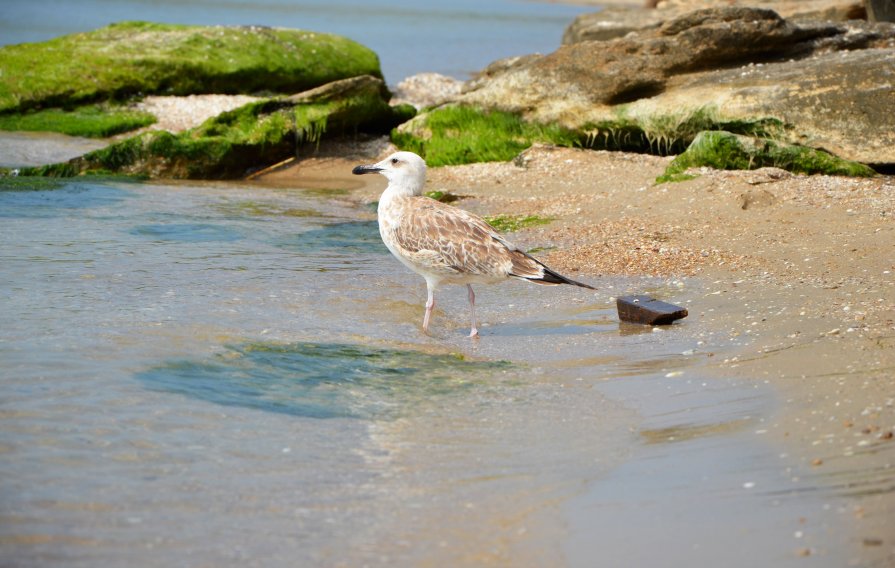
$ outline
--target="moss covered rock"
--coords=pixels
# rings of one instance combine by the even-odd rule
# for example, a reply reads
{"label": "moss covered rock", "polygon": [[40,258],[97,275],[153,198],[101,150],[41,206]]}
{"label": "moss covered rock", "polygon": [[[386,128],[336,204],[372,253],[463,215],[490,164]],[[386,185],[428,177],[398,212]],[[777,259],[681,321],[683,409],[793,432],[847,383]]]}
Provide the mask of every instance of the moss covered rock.
{"label": "moss covered rock", "polygon": [[676,181],[692,178],[685,173],[687,169],[706,166],[717,169],[736,170],[745,170],[766,167],[776,167],[798,173],[855,176],[869,177],[875,175],[874,170],[862,164],[842,159],[821,150],[779,142],[770,139],[745,136],[722,131],[704,131],[699,134],[688,148],[674,159],[657,182]]}
{"label": "moss covered rock", "polygon": [[20,113],[0,114],[0,130],[11,131],[56,132],[67,135],[94,138],[103,138],[134,130],[157,122],[157,118],[149,113],[106,103],[80,106],[70,110],[58,108],[49,108]]}
{"label": "moss covered rock", "polygon": [[895,25],[789,21],[769,10],[742,6],[723,6],[690,12],[656,26],[607,41],[587,41],[566,45],[551,54],[518,58],[495,63],[464,87],[464,93],[452,102],[515,113],[532,122],[561,125],[572,131],[594,134],[588,144],[599,147],[657,153],[681,152],[700,130],[737,130],[732,123],[780,125],[771,138],[827,151],[846,159],[890,168],[895,161]]}
{"label": "moss covered rock", "polygon": [[538,143],[606,150],[629,151],[668,155],[683,152],[701,131],[721,129],[743,135],[772,138],[784,133],[784,125],[775,118],[758,118],[750,120],[726,120],[719,116],[716,108],[708,106],[686,111],[641,115],[630,112],[628,106],[620,104],[606,120],[586,123],[575,129],[552,123],[541,123],[526,119],[523,114],[459,104],[440,107],[418,115],[412,120],[398,127],[392,135],[393,142],[402,149],[413,151],[425,157],[430,166],[509,160],[533,144]]}
{"label": "moss covered rock", "polygon": [[424,157],[430,166],[454,165],[466,163],[509,160],[536,142],[570,146],[579,143],[578,135],[557,125],[543,125],[523,120],[518,114],[494,110],[488,110],[462,105],[439,107],[402,125],[392,133],[392,140],[400,149],[412,151]]}
{"label": "moss covered rock", "polygon": [[341,36],[297,30],[262,27],[207,27],[136,22],[123,22],[90,32],[63,36],[46,42],[3,46],[0,50],[0,113],[20,112],[41,107],[69,108],[98,101],[119,100],[137,95],[156,94],[181,95],[205,93],[237,94],[242,93],[295,93],[341,79],[362,75],[382,76],[377,55],[366,47]]}
{"label": "moss covered rock", "polygon": [[213,179],[239,178],[252,171],[260,169],[297,155],[304,146],[317,143],[325,137],[351,135],[361,132],[384,133],[413,116],[412,106],[391,107],[387,102],[388,93],[382,80],[371,76],[361,76],[334,82],[295,96],[271,98],[251,103],[208,120],[198,127],[176,135],[162,131],[144,133],[64,163],[22,170],[22,175],[69,176],[100,172],[111,172],[172,178]]}

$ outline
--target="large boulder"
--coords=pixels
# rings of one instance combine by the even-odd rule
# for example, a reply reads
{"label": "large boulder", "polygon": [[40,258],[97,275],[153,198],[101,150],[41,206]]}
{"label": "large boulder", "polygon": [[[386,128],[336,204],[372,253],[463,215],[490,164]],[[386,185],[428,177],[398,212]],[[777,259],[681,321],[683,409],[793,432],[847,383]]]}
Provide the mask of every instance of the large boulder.
{"label": "large boulder", "polygon": [[206,93],[230,94],[273,93],[295,93],[337,80],[362,75],[382,76],[377,55],[366,47],[341,36],[305,31],[253,26],[245,27],[207,27],[135,22],[124,22],[89,32],[63,36],[46,42],[0,46],[0,113],[19,112],[42,107],[72,107],[88,103],[148,94],[184,95]]}
{"label": "large boulder", "polygon": [[36,168],[22,168],[20,175],[66,177],[90,173],[113,173],[169,178],[217,179],[234,179],[297,156],[307,148],[318,144],[325,138],[354,135],[360,132],[384,134],[413,115],[414,109],[408,105],[392,106],[388,104],[388,92],[381,78],[370,76],[360,76],[333,82],[292,96],[262,99],[223,113],[206,121],[198,127],[176,134],[165,131],[146,132],[65,162]]}
{"label": "large boulder", "polygon": [[[624,36],[631,32],[637,32],[656,27],[665,21],[679,17],[694,10],[716,6],[719,2],[708,0],[684,0],[679,2],[667,1],[659,3],[659,9],[648,9],[643,6],[609,6],[600,11],[580,15],[566,28],[562,40],[563,45],[585,41],[603,41]],[[788,20],[846,21],[866,18],[867,12],[861,0],[727,0],[726,5],[771,9]]]}
{"label": "large boulder", "polygon": [[715,169],[755,169],[765,167],[774,167],[798,173],[811,174],[842,175],[858,177],[869,177],[875,175],[875,171],[865,165],[852,161],[844,160],[826,152],[799,145],[781,143],[775,140],[738,135],[721,131],[704,131],[699,133],[687,149],[673,160],[658,181],[676,181],[690,177],[685,173],[688,169],[706,166]]}
{"label": "large boulder", "polygon": [[895,22],[895,1],[891,0],[865,0],[868,18],[870,21]]}
{"label": "large boulder", "polygon": [[[686,147],[699,131],[717,129],[772,137],[829,150],[841,157],[873,164],[895,164],[895,102],[891,85],[895,79],[895,26],[884,24],[815,22],[795,24],[766,9],[733,7],[695,11],[642,32],[604,42],[590,41],[563,46],[552,54],[524,58],[494,67],[482,77],[472,82],[456,103],[515,113],[530,121],[556,124],[580,133],[591,143],[625,140],[643,150],[675,153]],[[414,124],[426,121],[423,114]]]}
{"label": "large boulder", "polygon": [[646,123],[659,117],[708,109],[723,122],[747,122],[762,118],[780,120],[780,127],[773,132],[775,137],[788,142],[825,150],[843,158],[869,164],[895,164],[895,49],[869,49],[829,53],[805,59],[716,71],[686,78],[657,96],[636,101],[626,108],[626,115]]}
{"label": "large boulder", "polygon": [[457,96],[461,91],[464,83],[460,80],[436,73],[428,72],[417,74],[406,78],[396,85],[393,90],[392,104],[409,104],[418,109],[437,106],[446,102]]}

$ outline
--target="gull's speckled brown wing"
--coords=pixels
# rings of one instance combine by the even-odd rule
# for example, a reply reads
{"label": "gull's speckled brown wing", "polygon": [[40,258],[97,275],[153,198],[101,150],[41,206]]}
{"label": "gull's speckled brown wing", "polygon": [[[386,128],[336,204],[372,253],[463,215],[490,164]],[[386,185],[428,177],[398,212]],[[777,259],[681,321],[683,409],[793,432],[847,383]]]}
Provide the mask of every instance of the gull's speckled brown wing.
{"label": "gull's speckled brown wing", "polygon": [[401,207],[400,221],[394,228],[393,238],[408,260],[430,271],[444,274],[448,279],[452,276],[486,280],[500,280],[512,276],[524,278],[542,278],[544,274],[541,264],[518,249],[501,236],[481,218],[464,210],[424,197],[410,197]]}

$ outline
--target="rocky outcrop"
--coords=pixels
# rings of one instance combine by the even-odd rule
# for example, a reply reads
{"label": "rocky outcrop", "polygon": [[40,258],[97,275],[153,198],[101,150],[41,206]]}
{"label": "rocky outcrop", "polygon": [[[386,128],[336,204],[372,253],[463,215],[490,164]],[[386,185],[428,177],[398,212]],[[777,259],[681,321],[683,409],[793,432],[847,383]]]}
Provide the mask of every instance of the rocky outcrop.
{"label": "rocky outcrop", "polygon": [[409,104],[418,109],[437,106],[450,100],[460,94],[464,83],[460,80],[436,73],[421,73],[406,78],[396,85],[393,90],[392,104]]}
{"label": "rocky outcrop", "polygon": [[124,22],[89,32],[64,36],[46,42],[5,46],[0,49],[0,114],[44,107],[71,107],[83,104],[152,94],[181,95],[208,93],[225,94],[294,93],[337,80],[362,75],[381,76],[378,58],[373,51],[344,37],[306,31],[253,26],[239,27],[208,27],[132,22]]}
{"label": "rocky outcrop", "polygon": [[[606,42],[587,42],[564,46],[547,56],[530,58],[495,75],[480,88],[469,92],[465,98],[467,102],[491,104],[504,100],[504,108],[529,109],[535,114],[555,115],[559,108],[550,103],[561,97],[571,97],[575,102],[587,105],[610,105],[632,101],[664,91],[670,79],[676,76],[719,68],[730,68],[752,63],[803,58],[834,44],[837,38],[853,47],[858,43],[844,26],[821,23],[803,26],[793,25],[769,10],[745,8],[697,11],[663,24],[654,30]],[[883,30],[874,39],[895,39],[892,30]],[[865,38],[860,43],[866,45],[873,40]]]}
{"label": "rocky outcrop", "polygon": [[[657,27],[663,22],[680,17],[695,10],[716,7],[720,3],[705,0],[660,1],[658,9],[648,9],[643,6],[609,6],[600,11],[580,15],[566,28],[562,40],[563,44],[597,40],[602,41],[624,36],[631,32],[637,32]],[[840,22],[867,18],[867,11],[862,0],[726,0],[726,6],[760,8],[773,10],[782,17],[791,21],[831,21]]]}
{"label": "rocky outcrop", "polygon": [[895,3],[891,0],[865,0],[867,12],[868,20],[872,21],[887,22],[895,22]]}
{"label": "rocky outcrop", "polygon": [[388,93],[382,80],[372,76],[361,76],[330,83],[293,96],[262,99],[211,118],[198,127],[176,134],[165,131],[151,131],[119,142],[64,163],[20,170],[21,175],[36,175],[66,177],[95,172],[113,172],[123,174],[170,178],[216,179],[240,178],[255,170],[259,170],[295,156],[318,143],[324,138],[351,135],[361,132],[384,134],[413,115],[414,109],[406,105],[395,107],[388,105]]}
{"label": "rocky outcrop", "polygon": [[626,110],[628,115],[648,122],[653,117],[672,116],[684,109],[709,109],[724,121],[731,122],[772,118],[780,121],[780,128],[772,135],[781,140],[827,151],[843,158],[869,164],[895,164],[895,49],[870,49],[829,53],[805,59],[717,71],[688,78],[658,96],[633,102]]}
{"label": "rocky outcrop", "polygon": [[583,14],[575,18],[571,24],[566,28],[562,37],[562,44],[566,45],[588,41],[605,41],[626,36],[629,33],[642,31],[659,26],[667,17],[664,11],[650,10],[638,7],[618,6],[609,6],[598,12]]}
{"label": "rocky outcrop", "polygon": [[[512,112],[539,123],[557,123],[584,136],[592,143],[623,138],[655,146],[655,150],[674,153],[686,147],[700,130],[720,129],[751,135],[756,128],[785,142],[804,144],[830,151],[844,158],[869,163],[895,164],[895,94],[895,26],[887,24],[809,22],[795,24],[766,9],[734,7],[695,11],[645,31],[604,42],[590,41],[563,46],[551,55],[529,57],[493,66],[455,101],[461,104]],[[425,114],[413,122],[425,122]]]}
{"label": "rocky outcrop", "polygon": [[799,145],[787,144],[769,139],[738,135],[721,131],[704,131],[699,133],[687,149],[673,160],[658,181],[674,181],[683,177],[691,177],[684,173],[689,169],[703,166],[719,169],[751,169],[771,167],[798,173],[813,174],[842,175],[860,177],[870,177],[876,173],[870,168],[860,163],[841,159],[826,152]]}

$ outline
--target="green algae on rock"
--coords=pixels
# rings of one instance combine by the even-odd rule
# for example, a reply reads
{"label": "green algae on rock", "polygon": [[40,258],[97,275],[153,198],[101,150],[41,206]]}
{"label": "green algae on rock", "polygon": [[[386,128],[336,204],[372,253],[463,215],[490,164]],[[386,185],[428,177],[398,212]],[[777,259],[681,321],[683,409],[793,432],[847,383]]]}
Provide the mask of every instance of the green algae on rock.
{"label": "green algae on rock", "polygon": [[93,104],[78,107],[71,110],[52,108],[9,114],[0,114],[0,130],[13,131],[56,132],[68,135],[92,138],[103,138],[126,132],[156,123],[156,117],[149,113],[107,104]]}
{"label": "green algae on rock", "polygon": [[232,94],[255,93],[295,93],[341,79],[362,75],[381,77],[378,57],[373,51],[349,39],[336,35],[297,30],[253,26],[235,27],[208,27],[136,22],[123,22],[89,32],[67,35],[44,42],[0,47],[0,113],[19,112],[34,108],[53,107],[68,108],[98,101],[119,100],[150,94],[183,95],[205,93]]}
{"label": "green algae on rock", "polygon": [[382,79],[371,76],[360,76],[335,82],[292,97],[271,98],[251,103],[208,120],[198,127],[175,135],[164,131],[149,132],[130,138],[64,163],[22,170],[21,174],[67,177],[90,172],[113,172],[174,178],[209,179],[233,179],[296,155],[306,143],[317,143],[325,136],[353,135],[359,132],[384,133],[412,116],[412,107],[390,107],[386,101],[387,93]]}
{"label": "green algae on rock", "polygon": [[699,134],[685,151],[674,159],[663,174],[656,181],[660,183],[672,181],[682,181],[693,177],[683,173],[690,168],[708,166],[716,169],[737,170],[745,170],[771,166],[797,173],[870,177],[875,175],[875,171],[866,165],[840,158],[826,152],[802,146],[794,145],[768,139],[745,136],[723,131],[704,131]]}
{"label": "green algae on rock", "polygon": [[510,160],[534,143],[552,144],[561,146],[667,155],[683,152],[702,130],[724,130],[752,136],[773,137],[785,130],[782,121],[772,118],[759,118],[748,120],[722,118],[715,107],[707,106],[664,114],[647,114],[631,112],[626,105],[620,105],[612,110],[612,118],[584,124],[577,128],[563,127],[554,123],[544,124],[531,121],[516,113],[463,105],[450,105],[431,110],[402,125],[392,133],[392,140],[401,149],[413,151],[424,157],[431,166]]}
{"label": "green algae on rock", "polygon": [[[727,6],[686,12],[655,26],[606,41],[585,41],[562,46],[552,54],[517,57],[495,62],[467,84],[453,103],[514,113],[531,122],[558,125],[577,132],[592,130],[595,134],[582,145],[602,149],[674,154],[684,150],[690,141],[684,136],[669,136],[669,132],[724,130],[774,139],[829,152],[843,158],[888,167],[895,163],[895,91],[891,87],[895,73],[895,26],[881,24],[787,21],[769,9],[741,6]],[[723,122],[752,123],[771,120],[784,127],[772,135],[742,131]],[[700,109],[712,107],[721,123],[706,125],[679,123],[679,119],[699,118]]]}
{"label": "green algae on rock", "polygon": [[543,125],[523,120],[518,114],[459,105],[438,108],[427,113],[393,131],[392,140],[400,149],[412,151],[424,157],[430,166],[454,165],[476,162],[508,161],[536,142],[569,146],[577,144],[578,137],[575,133],[554,125]]}
{"label": "green algae on rock", "polygon": [[664,156],[683,152],[701,132],[708,130],[722,130],[738,134],[768,138],[776,138],[785,131],[785,126],[779,119],[768,117],[757,117],[749,119],[734,119],[722,116],[717,106],[707,105],[690,108],[684,107],[666,111],[644,112],[629,105],[620,105],[612,109],[613,119],[585,124],[581,129],[585,137],[581,146],[598,149],[630,151]]}

